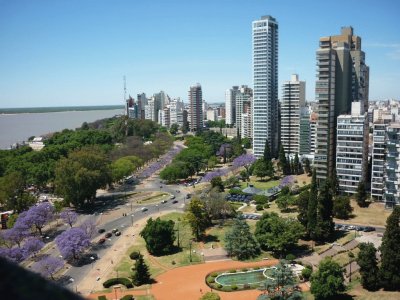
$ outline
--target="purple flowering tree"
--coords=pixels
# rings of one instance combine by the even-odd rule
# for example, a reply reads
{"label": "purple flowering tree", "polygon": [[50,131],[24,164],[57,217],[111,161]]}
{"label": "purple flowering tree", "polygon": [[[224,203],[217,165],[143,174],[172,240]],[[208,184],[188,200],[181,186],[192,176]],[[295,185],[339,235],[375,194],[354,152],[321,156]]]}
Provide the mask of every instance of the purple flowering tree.
{"label": "purple flowering tree", "polygon": [[94,234],[96,229],[96,225],[94,220],[92,218],[88,218],[90,219],[85,220],[79,227],[86,233],[89,238],[91,238]]}
{"label": "purple flowering tree", "polygon": [[33,254],[33,256],[37,256],[35,255],[43,248],[44,244],[41,240],[35,237],[31,237],[27,239],[26,240],[23,246],[23,250],[25,251],[26,258],[27,257]]}
{"label": "purple flowering tree", "polygon": [[20,249],[22,241],[29,236],[30,236],[30,227],[25,224],[20,218],[24,218],[24,213],[21,213],[21,214],[14,225],[14,227],[5,231],[1,232],[0,238],[1,240],[3,245],[8,248],[12,248],[16,244]]}
{"label": "purple flowering tree", "polygon": [[40,235],[42,235],[42,229],[47,223],[53,219],[54,215],[54,208],[50,203],[46,202],[47,203],[42,203],[36,206],[33,206],[27,211],[22,220],[27,226],[34,227],[38,230]]}
{"label": "purple flowering tree", "polygon": [[251,154],[243,154],[239,156],[233,161],[233,165],[235,168],[244,167],[245,167],[247,174],[251,165],[256,161],[256,158]]}
{"label": "purple flowering tree", "polygon": [[294,182],[295,179],[294,176],[290,175],[289,176],[285,176],[281,181],[279,185],[280,188],[282,188],[286,186],[291,186]]}
{"label": "purple flowering tree", "polygon": [[76,221],[77,221],[78,215],[76,212],[71,209],[67,208],[68,209],[64,209],[60,214],[61,219],[62,218],[64,222],[70,225],[71,228]]}
{"label": "purple flowering tree", "polygon": [[58,270],[62,268],[64,264],[63,260],[51,256],[47,256],[47,257],[41,260],[34,266],[34,270],[38,272],[42,275],[46,277],[50,277],[54,280],[53,276]]}
{"label": "purple flowering tree", "polygon": [[74,227],[65,231],[58,236],[55,241],[60,252],[65,259],[71,259],[69,258],[77,259],[80,253],[81,253],[90,245],[90,241],[88,236],[86,232],[81,228],[74,228]]}
{"label": "purple flowering tree", "polygon": [[16,263],[19,263],[26,259],[26,253],[23,248],[15,247],[13,248],[0,248],[0,256],[1,256],[7,259]]}
{"label": "purple flowering tree", "polygon": [[214,177],[221,177],[227,174],[228,172],[228,170],[226,169],[218,169],[214,171],[206,173],[202,180],[207,182],[211,181]]}

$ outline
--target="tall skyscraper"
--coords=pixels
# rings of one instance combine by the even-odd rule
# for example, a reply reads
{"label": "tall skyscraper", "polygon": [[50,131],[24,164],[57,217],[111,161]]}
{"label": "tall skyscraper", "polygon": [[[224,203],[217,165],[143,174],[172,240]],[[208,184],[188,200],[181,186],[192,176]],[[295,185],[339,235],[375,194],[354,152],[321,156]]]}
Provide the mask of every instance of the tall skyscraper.
{"label": "tall skyscraper", "polygon": [[317,180],[320,181],[332,176],[336,158],[336,129],[337,117],[342,114],[349,114],[351,110],[351,102],[360,100],[366,112],[368,103],[369,69],[365,64],[365,55],[361,48],[361,38],[353,34],[353,27],[343,27],[341,31],[341,35],[325,37],[320,38],[319,48],[316,53],[317,59],[316,99],[318,103],[318,115],[317,132],[314,165],[316,172]]}
{"label": "tall skyscraper", "polygon": [[305,107],[305,81],[299,81],[299,78],[297,74],[293,74],[290,81],[284,81],[282,88],[281,115],[281,141],[286,154],[295,154],[299,152],[300,136],[300,125],[301,109]]}
{"label": "tall skyscraper", "polygon": [[227,89],[225,93],[225,100],[226,116],[225,123],[228,125],[234,125],[236,122],[236,96],[238,92],[239,88],[238,86],[234,86],[230,89]]}
{"label": "tall skyscraper", "polygon": [[201,86],[198,82],[197,85],[191,86],[189,92],[190,117],[190,122],[189,126],[191,131],[197,131],[202,129],[203,127],[203,113],[202,108],[203,104],[202,95],[202,90]]}
{"label": "tall skyscraper", "polygon": [[278,100],[278,24],[275,18],[268,16],[262,16],[261,19],[252,22],[252,37],[253,59],[253,76],[254,92],[252,105],[253,115],[253,152],[256,157],[262,157],[266,141],[267,139],[269,143],[272,155],[277,157],[279,144],[279,139]]}

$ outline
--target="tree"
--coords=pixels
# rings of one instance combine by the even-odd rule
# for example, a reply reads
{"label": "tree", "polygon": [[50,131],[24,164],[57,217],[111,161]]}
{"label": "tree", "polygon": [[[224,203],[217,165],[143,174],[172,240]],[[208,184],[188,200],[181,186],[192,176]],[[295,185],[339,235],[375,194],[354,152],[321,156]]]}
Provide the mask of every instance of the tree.
{"label": "tree", "polygon": [[232,229],[225,234],[225,241],[226,243],[225,248],[229,256],[236,256],[239,260],[243,260],[257,256],[260,252],[260,248],[258,243],[252,234],[249,226],[245,220],[241,219],[235,219]]}
{"label": "tree", "polygon": [[334,168],[331,182],[331,191],[333,196],[337,196],[338,195],[340,191],[339,180],[338,180],[336,168]]}
{"label": "tree", "polygon": [[235,168],[244,167],[248,175],[249,175],[249,169],[252,164],[256,161],[256,159],[253,155],[249,154],[244,154],[240,156],[239,156],[233,160],[233,165]]}
{"label": "tree", "polygon": [[333,203],[333,216],[340,219],[348,219],[350,216],[353,209],[350,204],[350,198],[347,196],[338,196]]}
{"label": "tree", "polygon": [[134,266],[135,271],[133,276],[132,281],[134,285],[139,286],[143,284],[149,283],[151,278],[150,276],[149,269],[145,262],[144,263],[143,255],[139,253],[139,257],[136,259],[135,264],[135,268]]}
{"label": "tree", "polygon": [[76,212],[71,209],[67,208],[68,209],[64,209],[60,214],[61,219],[62,218],[64,222],[70,225],[71,228],[76,221],[77,221],[78,215]]}
{"label": "tree", "polygon": [[224,190],[224,186],[222,180],[220,176],[215,176],[217,177],[213,177],[210,182],[213,189],[214,188],[218,188],[220,192],[223,192]]}
{"label": "tree", "polygon": [[281,170],[284,175],[289,175],[290,173],[290,164],[286,156],[285,151],[283,145],[280,145],[279,154],[279,160],[278,164]]}
{"label": "tree", "polygon": [[357,258],[357,263],[360,267],[361,281],[362,287],[370,291],[375,291],[379,289],[380,281],[379,276],[379,272],[376,255],[376,249],[372,243],[360,243],[359,246],[360,251]]}
{"label": "tree", "polygon": [[202,235],[204,234],[205,230],[209,226],[211,222],[204,203],[199,199],[194,197],[189,203],[187,207],[185,217],[189,224],[192,230],[193,235],[195,236],[196,240],[199,240]]}
{"label": "tree", "polygon": [[53,275],[60,269],[64,266],[64,262],[61,259],[50,256],[47,256],[41,260],[35,265],[34,269],[41,274],[46,277],[51,277],[52,281],[54,279]]}
{"label": "tree", "polygon": [[224,219],[228,217],[231,217],[235,215],[235,210],[232,206],[223,196],[217,189],[212,189],[209,193],[205,198],[204,200],[205,208],[208,214],[212,220],[217,220]]}
{"label": "tree", "polygon": [[177,134],[179,128],[179,124],[175,123],[173,123],[172,125],[171,123],[170,129],[170,133],[173,135]]}
{"label": "tree", "polygon": [[125,177],[131,174],[139,167],[143,164],[143,160],[136,156],[130,155],[132,156],[126,156],[118,159],[111,164],[111,174],[113,181],[119,181],[123,179]]}
{"label": "tree", "polygon": [[268,292],[263,294],[258,297],[257,300],[276,299],[288,299],[293,300],[298,299],[302,299],[301,292],[296,289],[296,282],[295,277],[292,270],[286,262],[280,261],[276,268],[273,268],[271,275],[263,283],[260,290]]}
{"label": "tree", "polygon": [[263,158],[259,158],[254,164],[253,174],[262,179],[262,178],[267,176],[271,178],[272,177],[274,176],[274,172],[273,165],[271,161],[265,162]]}
{"label": "tree", "polygon": [[211,169],[214,169],[218,162],[218,161],[217,157],[213,155],[213,156],[210,157],[207,162],[207,167]]}
{"label": "tree", "polygon": [[34,226],[39,232],[40,235],[42,235],[42,229],[47,223],[53,219],[54,215],[54,209],[53,207],[50,203],[46,202],[40,204],[36,206],[32,206],[26,213],[22,218],[22,220],[26,225],[30,227]]}
{"label": "tree", "polygon": [[297,245],[299,239],[303,234],[304,228],[299,221],[289,218],[284,218],[280,217],[275,213],[264,213],[260,219],[256,224],[255,235],[262,249],[272,251],[277,255],[282,255],[286,253]]}
{"label": "tree", "polygon": [[263,157],[265,162],[271,161],[272,157],[269,145],[269,143],[268,138],[265,143],[264,151],[263,153]]}
{"label": "tree", "polygon": [[315,238],[315,233],[317,220],[318,192],[317,184],[316,179],[316,174],[315,169],[312,173],[312,179],[310,191],[310,197],[308,202],[307,225],[307,232],[309,236],[313,239]]}
{"label": "tree", "polygon": [[388,218],[386,224],[386,228],[382,239],[381,252],[381,259],[380,276],[382,285],[385,290],[400,290],[400,253],[399,249],[400,241],[400,207],[396,206],[391,214]]}
{"label": "tree", "polygon": [[358,205],[361,207],[366,207],[367,205],[366,200],[367,196],[365,188],[365,183],[362,181],[360,181],[357,188],[356,200]]}
{"label": "tree", "polygon": [[317,220],[315,230],[315,239],[320,240],[326,240],[331,236],[334,231],[333,212],[333,202],[332,198],[330,180],[326,179],[321,189],[318,197],[317,212]]}
{"label": "tree", "polygon": [[282,212],[287,212],[290,205],[292,205],[294,200],[292,196],[289,194],[285,194],[287,195],[281,195],[276,201],[278,207],[281,211]]}
{"label": "tree", "polygon": [[175,225],[174,221],[170,220],[162,220],[158,218],[154,221],[151,217],[147,222],[145,228],[140,232],[140,236],[142,236],[146,243],[146,247],[149,252],[154,255],[160,255],[172,252],[174,242],[176,237],[175,236],[174,225]]}
{"label": "tree", "polygon": [[299,212],[297,218],[301,224],[305,227],[307,227],[308,221],[308,204],[310,196],[310,192],[308,190],[304,190],[306,191],[301,192],[298,197],[297,200],[298,210]]}
{"label": "tree", "polygon": [[323,299],[335,299],[335,297],[345,290],[343,271],[342,267],[337,263],[330,258],[326,258],[320,262],[318,270],[311,276],[311,292],[315,297],[316,300]]}
{"label": "tree", "polygon": [[77,259],[82,252],[89,247],[90,241],[88,236],[85,231],[81,228],[75,228],[73,227],[63,232],[58,236],[56,238],[56,244],[60,252],[65,259]]}
{"label": "tree", "polygon": [[37,256],[35,255],[43,248],[44,244],[42,241],[35,237],[31,237],[27,239],[26,239],[25,243],[24,241],[23,249],[25,252],[25,254],[27,257],[33,254],[33,256]]}
{"label": "tree", "polygon": [[309,176],[310,176],[312,171],[311,172],[310,161],[308,158],[305,158],[304,161],[304,170],[308,175]]}
{"label": "tree", "polygon": [[83,222],[81,224],[79,227],[80,228],[85,232],[89,239],[93,237],[93,236],[96,232],[96,223],[94,219],[90,217]]}
{"label": "tree", "polygon": [[294,168],[294,174],[297,175],[300,173],[300,166],[301,168],[299,157],[297,152],[295,155],[295,157],[293,162]]}
{"label": "tree", "polygon": [[68,158],[63,158],[57,162],[55,172],[56,176],[55,179],[56,193],[64,197],[65,202],[68,204],[72,203],[75,206],[81,208],[86,206],[84,205],[93,205],[97,189],[104,187],[111,182],[111,174],[107,158],[101,149],[97,147],[92,147],[79,150],[73,152],[68,155]]}

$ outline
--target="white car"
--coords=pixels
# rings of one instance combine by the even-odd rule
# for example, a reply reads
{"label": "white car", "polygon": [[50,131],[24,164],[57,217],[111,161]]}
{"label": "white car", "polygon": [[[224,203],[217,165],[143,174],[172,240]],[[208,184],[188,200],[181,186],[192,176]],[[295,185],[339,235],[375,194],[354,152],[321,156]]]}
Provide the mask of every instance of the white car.
{"label": "white car", "polygon": [[143,208],[142,206],[141,211],[144,212],[148,211],[148,208],[144,207]]}

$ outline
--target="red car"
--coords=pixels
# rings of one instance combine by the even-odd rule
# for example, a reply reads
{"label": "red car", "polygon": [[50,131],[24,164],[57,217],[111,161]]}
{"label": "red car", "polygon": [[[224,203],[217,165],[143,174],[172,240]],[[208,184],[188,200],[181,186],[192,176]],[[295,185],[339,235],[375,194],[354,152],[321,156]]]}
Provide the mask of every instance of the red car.
{"label": "red car", "polygon": [[98,244],[103,244],[106,240],[103,238],[101,238],[98,242]]}

